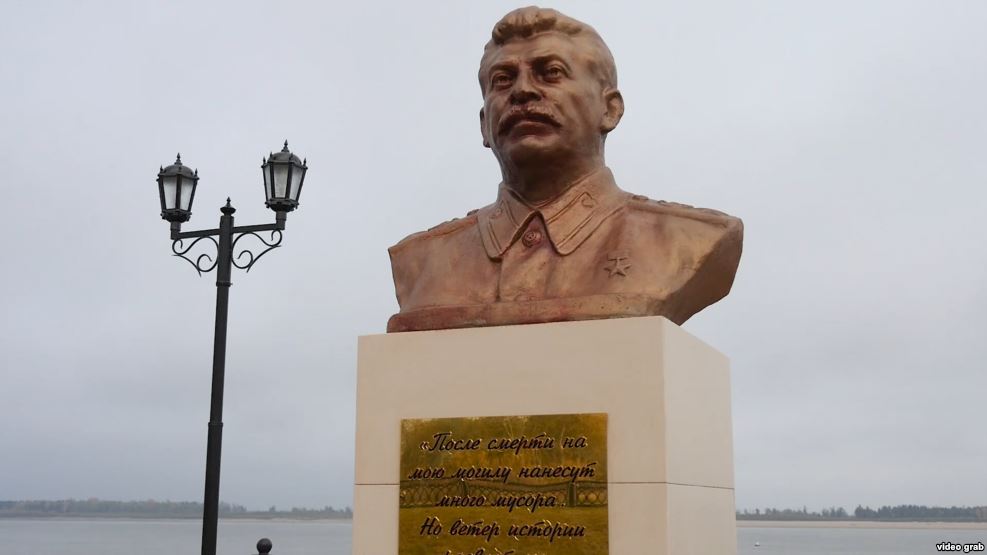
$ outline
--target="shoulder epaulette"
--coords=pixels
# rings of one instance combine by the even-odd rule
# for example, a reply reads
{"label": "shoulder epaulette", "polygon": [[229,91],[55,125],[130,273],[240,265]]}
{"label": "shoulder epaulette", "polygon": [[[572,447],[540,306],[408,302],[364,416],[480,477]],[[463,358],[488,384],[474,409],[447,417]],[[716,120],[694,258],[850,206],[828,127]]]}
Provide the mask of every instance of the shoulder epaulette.
{"label": "shoulder epaulette", "polygon": [[420,240],[437,237],[451,233],[463,228],[476,222],[475,210],[471,210],[464,218],[454,218],[429,228],[425,231],[417,232],[405,237],[390,249],[398,249],[402,248],[406,245]]}
{"label": "shoulder epaulette", "polygon": [[725,213],[712,209],[694,207],[690,205],[660,200],[652,200],[645,196],[636,194],[631,196],[631,200],[628,204],[630,207],[656,213],[660,213],[697,220],[706,223],[728,227],[737,224],[740,220]]}

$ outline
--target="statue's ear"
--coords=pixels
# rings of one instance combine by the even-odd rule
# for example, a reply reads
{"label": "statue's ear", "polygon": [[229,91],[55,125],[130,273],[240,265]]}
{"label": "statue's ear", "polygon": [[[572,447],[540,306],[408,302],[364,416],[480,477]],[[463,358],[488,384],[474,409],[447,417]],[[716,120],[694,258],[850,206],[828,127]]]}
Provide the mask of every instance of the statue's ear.
{"label": "statue's ear", "polygon": [[485,118],[485,113],[482,107],[479,112],[481,134],[483,141],[483,146],[490,148],[490,143],[487,137],[487,132]]}
{"label": "statue's ear", "polygon": [[601,124],[601,131],[605,134],[613,130],[618,124],[624,113],[624,102],[620,91],[614,88],[607,87],[603,93],[606,109]]}

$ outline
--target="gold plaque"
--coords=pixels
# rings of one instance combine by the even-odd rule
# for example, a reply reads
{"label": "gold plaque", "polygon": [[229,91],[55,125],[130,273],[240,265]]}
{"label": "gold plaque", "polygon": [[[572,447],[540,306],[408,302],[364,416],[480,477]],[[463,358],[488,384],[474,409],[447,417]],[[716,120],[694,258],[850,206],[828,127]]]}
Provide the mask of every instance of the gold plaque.
{"label": "gold plaque", "polygon": [[607,414],[552,415],[421,419],[402,419],[399,530],[399,555],[608,555]]}

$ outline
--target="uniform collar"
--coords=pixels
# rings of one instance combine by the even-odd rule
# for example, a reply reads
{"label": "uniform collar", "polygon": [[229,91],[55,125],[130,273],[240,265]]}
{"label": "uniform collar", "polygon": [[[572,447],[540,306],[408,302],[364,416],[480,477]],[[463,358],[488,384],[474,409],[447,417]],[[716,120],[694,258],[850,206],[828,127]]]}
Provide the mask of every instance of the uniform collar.
{"label": "uniform collar", "polygon": [[537,207],[530,206],[502,183],[495,203],[481,209],[477,215],[484,249],[490,259],[500,259],[510,246],[516,241],[532,218],[539,214],[545,223],[550,240],[558,253],[564,256],[573,252],[611,215],[625,204],[627,195],[616,185],[610,168],[603,167],[575,184],[554,200]]}

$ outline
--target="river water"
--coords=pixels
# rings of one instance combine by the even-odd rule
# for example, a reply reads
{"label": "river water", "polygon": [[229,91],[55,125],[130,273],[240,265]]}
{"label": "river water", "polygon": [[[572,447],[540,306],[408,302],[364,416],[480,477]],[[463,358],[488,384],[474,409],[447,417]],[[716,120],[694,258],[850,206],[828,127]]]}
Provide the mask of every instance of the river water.
{"label": "river water", "polygon": [[[200,552],[201,522],[196,520],[66,519],[0,519],[0,555],[193,555]],[[913,555],[937,553],[936,544],[946,540],[956,544],[987,542],[987,529],[970,530],[809,528],[761,528],[745,527],[738,529],[738,555],[834,555]],[[351,555],[351,521],[222,520],[219,527],[218,555],[256,555],[255,544],[260,537],[269,537],[273,542],[274,548],[271,555]]]}

